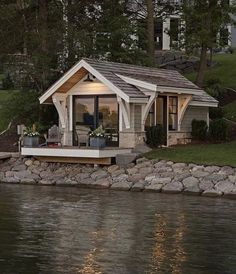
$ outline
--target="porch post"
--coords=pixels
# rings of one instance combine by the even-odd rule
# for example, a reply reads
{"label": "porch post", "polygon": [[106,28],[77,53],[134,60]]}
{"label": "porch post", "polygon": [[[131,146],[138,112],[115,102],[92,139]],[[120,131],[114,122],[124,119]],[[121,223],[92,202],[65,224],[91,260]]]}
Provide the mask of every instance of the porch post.
{"label": "porch post", "polygon": [[53,102],[57,110],[59,116],[60,124],[59,122],[60,129],[63,135],[62,140],[62,144],[65,145],[72,145],[72,140],[69,131],[69,120],[68,105],[70,109],[70,106],[65,95],[62,95],[56,94],[52,96]]}

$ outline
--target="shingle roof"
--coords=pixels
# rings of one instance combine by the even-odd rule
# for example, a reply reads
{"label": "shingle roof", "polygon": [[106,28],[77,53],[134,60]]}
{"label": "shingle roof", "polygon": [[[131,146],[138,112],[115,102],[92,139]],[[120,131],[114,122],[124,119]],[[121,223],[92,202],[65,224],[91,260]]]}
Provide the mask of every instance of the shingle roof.
{"label": "shingle roof", "polygon": [[193,95],[193,97],[192,101],[197,102],[214,103],[218,103],[218,101],[216,99],[209,95],[204,91],[199,91],[199,95]]}
{"label": "shingle roof", "polygon": [[166,87],[182,88],[192,90],[200,93],[197,95],[193,95],[193,101],[198,102],[213,103],[217,103],[217,101],[203,90],[182,75],[178,71],[163,69],[155,68],[119,63],[103,61],[98,60],[94,59],[84,58],[85,61],[120,89],[130,97],[145,97],[145,95],[136,87],[127,83],[122,79],[118,75],[124,76],[150,83],[158,86],[159,87],[165,86]]}
{"label": "shingle roof", "polygon": [[119,63],[103,61],[85,58],[84,60],[92,66],[102,74],[107,71],[141,80],[158,85],[159,86],[164,86],[184,88],[195,89],[199,89],[199,87],[194,84],[179,73],[178,71],[172,70],[163,69],[132,65],[128,64]]}

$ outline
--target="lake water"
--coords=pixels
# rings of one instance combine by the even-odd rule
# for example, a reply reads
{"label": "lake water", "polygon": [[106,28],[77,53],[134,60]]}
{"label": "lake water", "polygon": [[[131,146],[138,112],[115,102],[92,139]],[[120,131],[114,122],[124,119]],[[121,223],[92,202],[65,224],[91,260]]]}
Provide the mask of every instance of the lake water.
{"label": "lake water", "polygon": [[108,273],[117,274],[155,273],[162,274],[219,274],[236,273],[236,201],[179,195],[171,195],[148,193],[115,192],[102,190],[84,190],[73,188],[69,188],[9,185],[0,185],[0,274],[7,274],[67,273],[98,274]]}

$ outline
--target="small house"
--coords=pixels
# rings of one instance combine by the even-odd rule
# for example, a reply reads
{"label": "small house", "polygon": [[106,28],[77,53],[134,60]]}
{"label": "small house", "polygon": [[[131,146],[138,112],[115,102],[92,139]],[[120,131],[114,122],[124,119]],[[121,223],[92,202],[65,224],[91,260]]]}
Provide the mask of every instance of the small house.
{"label": "small house", "polygon": [[[209,107],[217,107],[218,102],[203,90],[184,77],[177,71],[119,63],[110,62],[84,58],[75,65],[40,97],[40,104],[54,104],[59,116],[58,124],[62,135],[62,146],[58,148],[22,148],[22,154],[48,157],[93,158],[109,158],[114,157],[119,153],[129,152],[138,145],[145,141],[145,128],[154,125],[162,125],[166,132],[166,146],[188,143],[191,139],[191,124],[193,119],[204,120],[209,124]],[[106,131],[106,149],[91,149],[86,144],[78,147],[79,138],[100,126]]]}

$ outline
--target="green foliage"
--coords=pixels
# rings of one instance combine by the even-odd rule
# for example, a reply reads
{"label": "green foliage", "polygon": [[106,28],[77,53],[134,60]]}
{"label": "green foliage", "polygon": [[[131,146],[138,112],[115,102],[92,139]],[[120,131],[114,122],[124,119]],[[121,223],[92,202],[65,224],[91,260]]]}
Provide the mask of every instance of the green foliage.
{"label": "green foliage", "polygon": [[39,94],[34,91],[20,91],[15,93],[10,97],[9,97],[4,101],[4,105],[2,107],[1,113],[3,117],[8,117],[9,121],[13,120],[16,123],[20,123],[29,126],[36,122],[42,126],[40,127],[49,126],[53,124],[53,123],[57,122],[57,115],[56,111],[54,107],[50,107],[40,106],[38,98]]}
{"label": "green foliage", "polygon": [[5,108],[9,107],[8,106],[7,103],[10,102],[12,97],[17,91],[7,90],[9,91],[1,90],[0,91],[0,132],[1,132],[7,128],[7,127],[10,122],[10,117],[9,119],[8,115],[5,115]]}
{"label": "green foliage", "polygon": [[7,76],[2,79],[2,86],[3,90],[9,90],[14,88],[14,84],[9,74],[7,74]]}
{"label": "green foliage", "polygon": [[224,141],[226,141],[228,136],[228,126],[225,120],[223,119],[219,119],[211,121],[209,128],[209,135],[211,140],[215,142]]}
{"label": "green foliage", "polygon": [[226,107],[225,105],[223,109],[224,111],[224,117],[232,121],[235,121],[236,123],[236,101],[235,101],[231,103],[226,105]]}
{"label": "green foliage", "polygon": [[158,125],[154,126],[148,127],[146,129],[146,143],[152,147],[159,147],[165,143],[166,135],[164,129],[162,125]]}
{"label": "green foliage", "polygon": [[236,142],[231,142],[229,143],[211,144],[191,145],[187,145],[176,147],[156,149],[144,155],[150,159],[163,159],[172,161],[177,162],[181,162],[201,164],[210,165],[227,165],[236,167]]}
{"label": "green foliage", "polygon": [[198,140],[206,140],[207,136],[208,127],[206,121],[202,120],[198,120],[194,119],[192,122],[192,134],[193,138],[197,139]]}
{"label": "green foliage", "polygon": [[225,92],[225,88],[223,87],[221,82],[219,78],[209,78],[206,82],[206,89],[207,93],[218,100],[223,96]]}
{"label": "green foliage", "polygon": [[215,108],[209,108],[209,118],[213,120],[218,119],[220,119],[224,117],[224,112],[223,108],[219,107],[217,108],[213,107]]}

